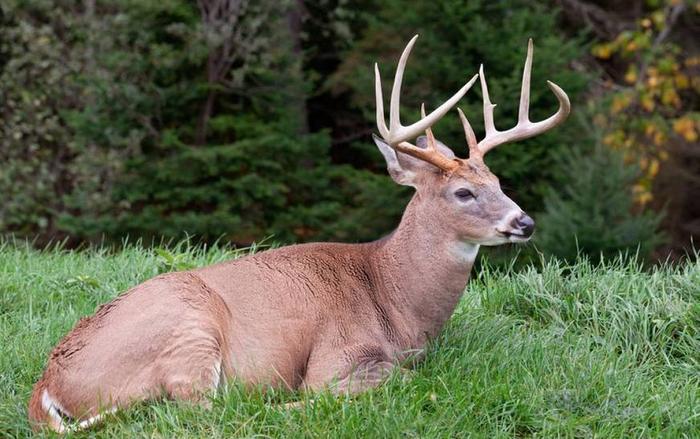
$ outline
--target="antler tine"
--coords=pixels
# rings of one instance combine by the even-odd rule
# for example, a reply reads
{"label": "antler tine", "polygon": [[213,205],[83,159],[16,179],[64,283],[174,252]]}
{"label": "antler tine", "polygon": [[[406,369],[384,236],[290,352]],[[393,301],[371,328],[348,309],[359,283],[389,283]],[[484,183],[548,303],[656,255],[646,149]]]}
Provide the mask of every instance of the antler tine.
{"label": "antler tine", "polygon": [[418,35],[416,35],[408,43],[400,58],[395,76],[391,94],[389,127],[387,128],[384,115],[383,101],[380,74],[377,66],[375,63],[375,88],[377,107],[377,125],[381,135],[392,147],[399,143],[416,137],[443,117],[464,95],[472,86],[476,80],[478,75],[474,75],[466,84],[451,97],[425,117],[411,125],[407,126],[401,125],[399,111],[401,86],[406,63]]}
{"label": "antler tine", "polygon": [[493,119],[493,109],[495,105],[490,102],[486,81],[483,71],[483,65],[480,71],[484,108],[484,119],[486,135],[482,141],[477,144],[482,155],[499,145],[528,138],[542,133],[556,126],[567,118],[571,109],[569,98],[563,90],[551,81],[547,81],[548,85],[559,101],[559,108],[555,114],[540,122],[530,122],[529,117],[530,88],[533,51],[533,40],[529,39],[526,59],[523,72],[518,120],[516,126],[506,131],[498,131],[495,127]]}
{"label": "antler tine", "polygon": [[524,66],[521,87],[521,91],[519,108],[518,123],[529,123],[529,105],[530,97],[531,75],[533,48],[533,41],[531,37],[528,41],[528,46],[525,64]]}
{"label": "antler tine", "polygon": [[481,152],[478,147],[476,136],[468,120],[462,110],[458,106],[457,110],[465,133],[465,137],[469,148],[469,158],[479,157],[481,156]]}
{"label": "antler tine", "polygon": [[[400,142],[395,148],[399,151],[432,164],[446,172],[451,172],[459,166],[458,162],[445,156],[438,150],[436,141],[431,128],[429,126],[425,131],[427,142],[427,148],[420,148],[406,141]],[[425,105],[421,104],[421,117],[425,118]]]}
{"label": "antler tine", "polygon": [[[436,141],[431,127],[427,127],[425,131],[427,140],[427,149],[438,152],[437,151]],[[426,117],[425,109],[425,105],[423,102],[421,105],[421,117],[424,118]]]}
{"label": "antler tine", "polygon": [[498,131],[495,127],[493,114],[493,110],[496,105],[491,103],[490,99],[486,80],[483,68],[483,64],[481,64],[479,70],[480,83],[482,92],[483,100],[483,107],[485,131],[485,136],[495,135]]}
{"label": "antler tine", "polygon": [[377,63],[375,63],[375,87],[376,109],[376,118],[377,126],[381,136],[386,140],[390,138],[390,133],[385,121],[383,103],[383,96],[381,83],[381,79]]}
{"label": "antler tine", "polygon": [[418,36],[419,35],[415,35],[406,46],[399,60],[395,74],[390,101],[390,130],[393,132],[402,127],[400,123],[400,115],[399,111],[400,103],[400,95],[403,76],[407,60]]}

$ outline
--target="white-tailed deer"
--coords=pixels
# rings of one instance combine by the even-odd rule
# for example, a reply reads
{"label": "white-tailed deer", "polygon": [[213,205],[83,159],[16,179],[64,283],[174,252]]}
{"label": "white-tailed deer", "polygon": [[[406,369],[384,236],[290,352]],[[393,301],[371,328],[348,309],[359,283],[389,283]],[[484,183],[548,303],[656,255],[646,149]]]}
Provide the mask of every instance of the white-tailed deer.
{"label": "white-tailed deer", "polygon": [[[439,108],[408,127],[399,122],[399,100],[403,73],[415,36],[401,54],[391,94],[389,127],[385,124],[380,75],[375,65],[377,120],[380,137],[373,138],[386,160],[391,177],[399,184],[413,186],[416,190],[396,231],[381,240],[362,244],[318,243],[288,246],[191,271],[164,274],[140,284],[100,308],[93,316],[82,319],[54,349],[42,378],[36,383],[29,404],[29,418],[36,426],[44,424],[59,432],[92,424],[104,413],[138,401],[165,396],[177,399],[206,402],[206,393],[227,379],[293,389],[323,389],[353,393],[377,385],[441,330],[461,297],[479,246],[526,241],[534,231],[534,221],[501,191],[497,177],[484,165],[483,155],[496,146],[540,134],[565,120],[570,110],[569,98],[558,86],[548,83],[560,103],[557,113],[542,122],[530,122],[528,116],[532,44],[530,40],[523,74],[518,123],[508,131],[497,131],[483,70]],[[478,142],[464,114],[459,111],[469,149],[469,159],[461,159],[432,136],[431,128],[470,88],[480,75],[486,138]],[[423,132],[416,145],[407,143]]]}

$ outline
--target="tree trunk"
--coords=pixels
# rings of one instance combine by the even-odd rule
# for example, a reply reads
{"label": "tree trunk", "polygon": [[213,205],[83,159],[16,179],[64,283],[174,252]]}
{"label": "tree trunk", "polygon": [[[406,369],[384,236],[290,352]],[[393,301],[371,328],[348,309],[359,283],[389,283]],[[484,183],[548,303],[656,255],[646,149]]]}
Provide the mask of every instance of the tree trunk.
{"label": "tree trunk", "polygon": [[[299,81],[303,81],[303,50],[301,38],[303,27],[303,19],[306,12],[303,0],[295,0],[286,13],[287,25],[292,48],[297,63],[294,70],[294,74],[298,76]],[[308,112],[306,102],[306,97],[304,91],[301,87],[295,87],[290,91],[291,97],[290,107],[297,118],[297,126],[298,134],[305,134],[309,132],[308,119]]]}
{"label": "tree trunk", "polygon": [[[216,97],[216,93],[212,88],[208,93],[207,98],[199,116],[195,136],[195,144],[200,146],[206,143],[208,131],[208,124],[213,112]],[[210,83],[209,86],[214,85]]]}

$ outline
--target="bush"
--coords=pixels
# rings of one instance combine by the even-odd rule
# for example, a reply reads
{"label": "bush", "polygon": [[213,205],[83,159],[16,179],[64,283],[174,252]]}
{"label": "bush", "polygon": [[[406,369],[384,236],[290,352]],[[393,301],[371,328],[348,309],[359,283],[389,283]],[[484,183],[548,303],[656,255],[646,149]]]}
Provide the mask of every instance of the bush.
{"label": "bush", "polygon": [[221,238],[230,242],[245,244],[273,235],[276,240],[286,241],[320,239],[367,240],[374,238],[377,229],[387,230],[397,222],[394,212],[401,210],[392,200],[374,195],[392,192],[387,188],[392,184],[389,179],[345,166],[332,166],[328,157],[329,137],[324,132],[293,138],[270,127],[267,133],[255,133],[234,143],[196,148],[177,142],[166,146],[159,160],[144,158],[130,163],[123,181],[115,188],[113,205],[120,207],[103,212],[79,211],[61,218],[61,226],[72,234],[87,240],[97,238],[102,234],[115,238],[126,235],[157,239],[161,236],[178,238],[187,233],[208,242]]}
{"label": "bush", "polygon": [[639,169],[635,166],[625,164],[620,153],[598,144],[591,152],[575,149],[558,160],[559,169],[568,171],[560,186],[551,189],[545,199],[545,212],[538,217],[539,232],[535,241],[545,254],[552,255],[571,261],[575,261],[578,251],[596,260],[605,257],[615,257],[621,252],[629,254],[638,252],[641,257],[647,257],[654,248],[664,240],[658,230],[663,214],[640,210],[635,204],[632,188],[638,177]]}

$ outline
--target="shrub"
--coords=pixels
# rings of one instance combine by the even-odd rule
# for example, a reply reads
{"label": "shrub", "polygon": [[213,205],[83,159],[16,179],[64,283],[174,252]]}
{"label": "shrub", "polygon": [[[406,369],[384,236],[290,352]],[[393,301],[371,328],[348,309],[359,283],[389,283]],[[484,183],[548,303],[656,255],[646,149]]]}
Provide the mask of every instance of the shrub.
{"label": "shrub", "polygon": [[227,241],[246,244],[273,234],[276,240],[286,241],[320,239],[367,240],[373,238],[377,230],[388,230],[398,220],[393,213],[401,210],[385,197],[375,197],[374,194],[391,193],[389,179],[345,166],[332,166],[328,157],[329,137],[324,133],[307,135],[294,138],[271,128],[266,134],[258,133],[233,143],[196,148],[176,142],[167,146],[159,159],[142,158],[129,164],[124,180],[115,188],[113,205],[121,207],[103,212],[79,211],[61,218],[61,227],[84,239],[98,238],[102,233],[112,238],[127,235],[157,239],[161,236],[178,238],[187,233],[209,242],[221,238]]}
{"label": "shrub", "polygon": [[638,177],[639,170],[636,166],[625,164],[619,152],[598,145],[588,152],[576,148],[558,160],[558,167],[569,172],[562,179],[562,184],[550,190],[545,199],[545,212],[538,217],[538,225],[541,231],[537,236],[536,242],[542,251],[574,262],[578,252],[588,255],[595,260],[604,257],[614,257],[621,253],[639,253],[641,257],[647,257],[653,249],[663,241],[658,229],[663,215],[647,210],[642,210],[635,204],[632,187]]}

